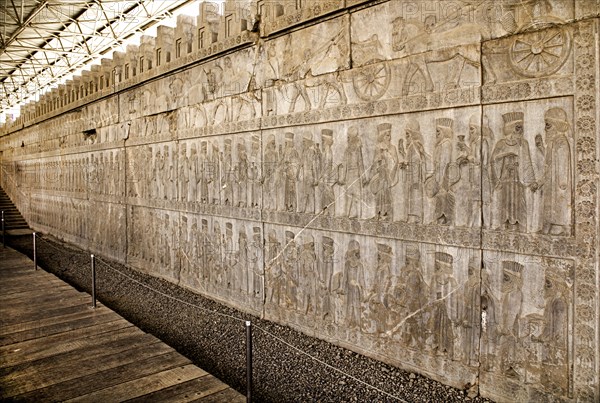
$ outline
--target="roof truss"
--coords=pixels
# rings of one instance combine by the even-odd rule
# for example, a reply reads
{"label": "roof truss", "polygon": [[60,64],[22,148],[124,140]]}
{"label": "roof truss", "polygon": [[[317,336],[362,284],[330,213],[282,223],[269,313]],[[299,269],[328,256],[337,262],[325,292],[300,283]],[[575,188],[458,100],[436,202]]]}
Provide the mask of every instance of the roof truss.
{"label": "roof truss", "polygon": [[75,71],[112,51],[123,43],[124,38],[148,28],[166,17],[171,16],[173,11],[194,0],[131,0],[127,1],[107,0],[0,0],[0,113],[27,101],[34,93],[56,85],[59,81]]}

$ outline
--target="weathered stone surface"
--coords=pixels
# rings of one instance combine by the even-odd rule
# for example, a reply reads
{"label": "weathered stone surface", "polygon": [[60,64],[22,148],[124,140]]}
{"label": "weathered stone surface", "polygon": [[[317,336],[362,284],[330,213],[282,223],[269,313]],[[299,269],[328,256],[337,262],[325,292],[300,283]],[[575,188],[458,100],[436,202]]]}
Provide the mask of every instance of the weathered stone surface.
{"label": "weathered stone surface", "polygon": [[[500,2],[371,1],[349,0],[305,3],[278,1],[243,4],[262,15],[260,21],[227,3],[225,15],[201,18],[187,55],[138,73],[109,88],[95,89],[94,73],[74,81],[94,90],[68,102],[44,100],[5,131],[1,141],[3,186],[27,217],[32,226],[234,306],[363,353],[459,387],[479,385],[480,394],[500,401],[517,400],[593,401],[598,399],[598,234],[598,55],[599,3],[556,0]],[[232,15],[245,17],[230,35],[224,25]],[[135,53],[153,58],[150,39]],[[198,37],[205,27],[214,35]]]}

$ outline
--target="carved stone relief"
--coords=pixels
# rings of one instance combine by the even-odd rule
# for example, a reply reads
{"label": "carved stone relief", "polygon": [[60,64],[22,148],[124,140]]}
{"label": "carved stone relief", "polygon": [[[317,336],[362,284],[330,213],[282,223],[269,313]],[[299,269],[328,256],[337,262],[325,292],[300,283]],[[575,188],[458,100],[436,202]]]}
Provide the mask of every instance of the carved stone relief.
{"label": "carved stone relief", "polygon": [[[598,19],[572,22],[584,6],[565,0],[528,0],[497,3],[467,2],[392,1],[364,4],[311,25],[261,39],[213,60],[201,61],[60,116],[40,122],[2,138],[2,185],[29,195],[33,226],[117,259],[228,304],[459,387],[477,384],[482,395],[498,400],[549,401],[597,401],[598,249],[597,61]],[[286,11],[279,22],[265,22],[273,31],[339,8],[340,4],[315,11]],[[88,217],[98,213],[109,218],[97,227]]]}
{"label": "carved stone relief", "polygon": [[[486,253],[484,257],[484,271],[482,277],[482,340],[481,361],[484,369],[482,388],[488,389],[491,395],[499,399],[516,398],[527,398],[533,394],[523,385],[534,385],[544,392],[566,397],[571,393],[573,378],[569,369],[573,362],[573,289],[574,261],[568,260],[496,253]],[[494,382],[490,382],[490,377],[494,377]]]}
{"label": "carved stone relief", "polygon": [[492,209],[491,229],[565,236],[572,235],[573,218],[572,207],[573,203],[574,181],[573,151],[574,135],[572,128],[572,98],[560,98],[544,101],[495,105],[493,109],[496,114],[490,114],[491,107],[484,108],[484,112],[487,117],[493,133],[497,133],[490,155],[490,181],[492,189]]}

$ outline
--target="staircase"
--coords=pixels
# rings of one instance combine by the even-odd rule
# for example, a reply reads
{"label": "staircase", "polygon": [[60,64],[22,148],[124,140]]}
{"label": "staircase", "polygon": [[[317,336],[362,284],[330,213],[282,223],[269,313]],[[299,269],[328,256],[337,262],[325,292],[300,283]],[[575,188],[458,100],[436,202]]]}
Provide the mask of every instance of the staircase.
{"label": "staircase", "polygon": [[4,211],[5,227],[6,230],[13,230],[28,229],[29,226],[13,203],[4,190],[0,186],[0,211]]}

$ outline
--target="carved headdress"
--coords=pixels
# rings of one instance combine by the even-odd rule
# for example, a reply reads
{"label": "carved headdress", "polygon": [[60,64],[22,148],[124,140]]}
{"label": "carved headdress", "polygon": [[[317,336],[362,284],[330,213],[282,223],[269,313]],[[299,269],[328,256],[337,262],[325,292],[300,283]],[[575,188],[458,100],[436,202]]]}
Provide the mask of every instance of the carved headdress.
{"label": "carved headdress", "polygon": [[441,252],[435,252],[435,269],[450,274],[452,273],[453,256],[447,253]]}
{"label": "carved headdress", "polygon": [[446,128],[452,130],[453,128],[453,123],[454,123],[453,119],[449,118],[437,118],[435,122],[436,123],[436,127],[441,127]]}
{"label": "carved headdress", "polygon": [[393,254],[391,246],[385,244],[381,244],[377,243],[377,247],[378,253],[379,254],[385,255],[392,256]]}
{"label": "carved headdress", "polygon": [[386,137],[384,137],[387,133],[391,132],[392,126],[390,123],[382,123],[377,126],[378,138],[378,140],[382,140]]}
{"label": "carved headdress", "polygon": [[406,126],[406,130],[412,133],[420,133],[420,126],[418,121],[414,119],[409,119],[407,122]]}
{"label": "carved headdress", "polygon": [[276,231],[272,229],[272,230],[269,231],[268,238],[268,242],[273,244],[278,243],[278,237]]}
{"label": "carved headdress", "polygon": [[524,113],[522,112],[510,112],[502,115],[503,121],[505,125],[512,123],[521,122],[523,122],[524,118]]}
{"label": "carved headdress", "polygon": [[547,110],[544,116],[545,121],[550,122],[561,132],[565,132],[569,130],[569,126],[567,114],[564,109],[558,107],[554,107]]}
{"label": "carved headdress", "polygon": [[348,252],[358,250],[359,252],[360,248],[360,244],[355,240],[350,240],[348,244],[348,249],[347,247]]}
{"label": "carved headdress", "polygon": [[406,251],[406,258],[409,258],[415,260],[419,260],[420,258],[420,252],[418,247],[413,245],[409,246],[407,246]]}
{"label": "carved headdress", "polygon": [[503,261],[502,264],[503,269],[504,273],[506,273],[514,276],[518,278],[521,278],[522,273],[524,266],[521,264],[517,262],[511,261]]}

